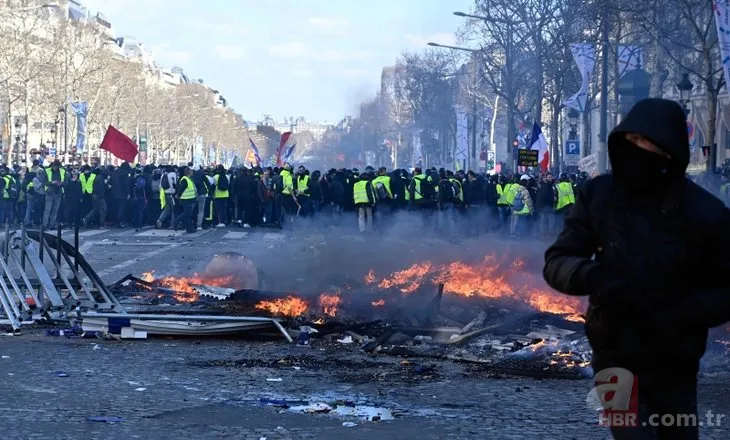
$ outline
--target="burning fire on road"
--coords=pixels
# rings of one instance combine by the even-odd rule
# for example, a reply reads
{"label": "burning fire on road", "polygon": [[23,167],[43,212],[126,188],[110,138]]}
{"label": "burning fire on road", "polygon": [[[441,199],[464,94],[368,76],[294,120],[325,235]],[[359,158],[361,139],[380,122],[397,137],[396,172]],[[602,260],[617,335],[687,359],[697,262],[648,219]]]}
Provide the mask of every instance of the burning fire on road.
{"label": "burning fire on road", "polygon": [[[537,311],[563,315],[569,320],[582,321],[580,314],[582,306],[580,299],[564,296],[551,292],[540,278],[525,270],[525,263],[519,259],[511,260],[490,255],[479,263],[471,264],[459,261],[443,264],[424,261],[381,277],[372,269],[364,276],[362,284],[358,286],[348,284],[324,293],[310,294],[287,293],[275,297],[253,298],[255,310],[263,311],[275,316],[296,318],[308,315],[314,318],[333,318],[356,302],[359,308],[366,307],[374,311],[390,307],[396,307],[399,302],[424,288],[444,284],[444,294],[452,298],[462,298],[466,300],[507,299],[519,302]],[[142,275],[142,281],[171,290],[175,300],[185,303],[191,303],[200,299],[199,286],[226,288],[230,286],[234,276],[205,276],[196,274],[188,277],[165,276],[156,278],[153,271]]]}
{"label": "burning fire on road", "polygon": [[568,320],[581,321],[580,313],[582,306],[580,299],[568,297],[549,291],[542,281],[536,281],[535,276],[524,270],[524,263],[520,258],[507,263],[501,263],[495,255],[487,256],[480,264],[470,265],[459,261],[441,265],[425,262],[414,264],[408,268],[378,279],[372,270],[366,275],[364,280],[367,285],[376,285],[381,289],[396,288],[406,295],[414,292],[425,283],[444,284],[444,293],[456,296],[490,298],[511,298],[519,300],[539,311],[565,315]]}

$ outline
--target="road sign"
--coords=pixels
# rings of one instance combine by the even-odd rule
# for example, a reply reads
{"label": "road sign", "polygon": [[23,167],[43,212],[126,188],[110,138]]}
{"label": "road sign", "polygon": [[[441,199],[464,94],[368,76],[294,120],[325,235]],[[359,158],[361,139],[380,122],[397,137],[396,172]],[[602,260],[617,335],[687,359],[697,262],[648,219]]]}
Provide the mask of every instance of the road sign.
{"label": "road sign", "polygon": [[57,152],[55,147],[51,147],[49,150],[49,155],[52,156],[56,156],[56,154]]}
{"label": "road sign", "polygon": [[578,140],[568,140],[566,141],[565,142],[565,154],[568,155],[580,155],[580,141]]}

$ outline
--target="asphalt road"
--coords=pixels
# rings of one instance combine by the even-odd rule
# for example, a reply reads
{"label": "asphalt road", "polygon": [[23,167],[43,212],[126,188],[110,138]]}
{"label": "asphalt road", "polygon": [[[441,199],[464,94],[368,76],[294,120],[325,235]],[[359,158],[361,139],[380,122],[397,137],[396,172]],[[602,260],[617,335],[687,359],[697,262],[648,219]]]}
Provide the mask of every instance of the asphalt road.
{"label": "asphalt road", "polygon": [[[0,390],[1,439],[240,439],[597,439],[610,437],[584,402],[592,383],[586,380],[545,380],[493,377],[473,365],[429,360],[427,374],[418,373],[419,359],[403,363],[403,358],[363,354],[353,345],[344,346],[333,341],[313,340],[312,348],[299,348],[278,340],[156,338],[142,341],[113,341],[46,337],[44,328],[27,327],[20,336],[0,336]],[[305,286],[360,276],[373,266],[392,271],[424,258],[445,259],[495,252],[516,252],[516,245],[528,261],[539,256],[540,248],[482,239],[455,241],[399,233],[363,236],[345,228],[312,230],[302,227],[294,231],[208,230],[189,235],[151,229],[135,232],[131,230],[83,231],[81,237],[83,253],[108,283],[130,273],[137,274],[154,269],[157,274],[186,275],[203,269],[213,256],[222,252],[240,252],[254,260],[264,281],[273,287]],[[389,410],[395,420],[365,421],[355,417],[303,413],[262,404],[262,399],[331,403],[338,400]],[[730,375],[703,376],[700,385],[701,412],[711,409],[714,413],[730,414]],[[728,439],[730,419],[725,427],[702,429],[703,439]],[[349,421],[357,426],[342,426]]]}

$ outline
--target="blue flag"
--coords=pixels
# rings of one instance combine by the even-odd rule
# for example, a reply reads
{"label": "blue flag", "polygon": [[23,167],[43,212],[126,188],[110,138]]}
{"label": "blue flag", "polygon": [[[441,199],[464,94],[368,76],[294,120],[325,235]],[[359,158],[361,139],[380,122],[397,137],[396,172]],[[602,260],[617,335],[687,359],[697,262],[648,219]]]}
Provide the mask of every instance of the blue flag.
{"label": "blue flag", "polygon": [[84,150],[86,138],[86,132],[88,108],[88,102],[80,101],[78,102],[70,102],[71,109],[75,113],[77,130],[76,145],[76,151],[80,153]]}

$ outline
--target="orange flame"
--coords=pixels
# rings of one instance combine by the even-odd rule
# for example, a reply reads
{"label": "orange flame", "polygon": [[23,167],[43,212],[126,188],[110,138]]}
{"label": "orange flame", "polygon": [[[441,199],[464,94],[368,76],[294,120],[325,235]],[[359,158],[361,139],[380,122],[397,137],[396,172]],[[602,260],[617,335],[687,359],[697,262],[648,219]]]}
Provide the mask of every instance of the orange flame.
{"label": "orange flame", "polygon": [[385,301],[384,299],[380,299],[376,301],[371,302],[372,306],[377,307],[381,307],[385,305]]}
{"label": "orange flame", "polygon": [[258,310],[263,310],[275,315],[291,317],[297,317],[302,315],[309,309],[309,304],[305,301],[303,299],[292,296],[288,296],[288,297],[281,299],[259,301],[254,307]]}
{"label": "orange flame", "polygon": [[233,281],[233,276],[217,277],[207,277],[201,276],[196,273],[189,277],[182,277],[168,276],[158,279],[154,275],[154,271],[143,273],[141,279],[147,282],[151,282],[163,287],[176,291],[173,296],[177,301],[190,303],[196,301],[200,298],[200,294],[196,291],[193,285],[205,285],[217,287],[228,287]]}
{"label": "orange flame", "polygon": [[411,293],[418,289],[424,280],[424,277],[431,272],[432,266],[430,262],[425,262],[418,264],[413,264],[410,268],[396,272],[381,281],[378,285],[378,287],[385,289],[396,287],[404,293]]}
{"label": "orange flame", "polygon": [[[499,298],[504,297],[514,298],[523,301],[539,311],[569,315],[566,319],[580,321],[579,312],[582,308],[581,301],[577,298],[562,296],[549,291],[542,281],[536,281],[533,275],[526,271],[524,261],[518,259],[502,265],[495,255],[490,255],[480,264],[471,265],[458,261],[443,265],[435,265],[428,261],[415,264],[408,268],[394,273],[380,280],[377,285],[381,288],[397,288],[405,294],[412,293],[425,283],[430,281],[436,284],[445,283],[444,293],[469,297]],[[375,278],[368,282],[369,275],[366,279],[367,284],[377,283]]]}
{"label": "orange flame", "polygon": [[338,295],[322,294],[319,299],[320,305],[325,314],[332,317],[336,316],[338,308],[342,301],[341,297]]}
{"label": "orange flame", "polygon": [[364,279],[365,283],[368,284],[372,284],[375,280],[376,278],[375,271],[371,269],[367,274]]}

